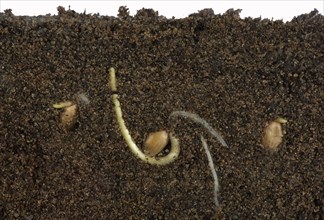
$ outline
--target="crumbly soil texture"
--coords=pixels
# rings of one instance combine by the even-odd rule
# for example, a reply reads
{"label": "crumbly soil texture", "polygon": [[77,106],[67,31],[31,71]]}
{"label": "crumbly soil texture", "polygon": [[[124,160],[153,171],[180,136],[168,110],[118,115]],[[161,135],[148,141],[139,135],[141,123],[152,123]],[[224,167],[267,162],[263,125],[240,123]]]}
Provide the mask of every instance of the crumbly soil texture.
{"label": "crumbly soil texture", "polygon": [[[58,6],[58,14],[34,17],[16,16],[9,9],[0,14],[0,101],[0,219],[260,219],[323,219],[324,195],[323,85],[324,17],[315,10],[307,14],[297,16],[288,22],[256,18],[239,18],[240,10],[229,10],[221,15],[215,15],[211,9],[206,9],[182,19],[167,19],[151,9],[142,9],[134,16],[130,16],[126,7],[120,7],[118,17],[101,16],[97,14],[77,13]],[[118,93],[125,121],[135,142],[141,147],[145,137],[151,132],[164,129],[174,132],[181,144],[180,156],[171,164],[164,166],[149,165],[138,159],[132,154],[122,137],[117,125],[109,85],[108,67],[114,67],[117,72]],[[260,145],[262,132],[267,123],[281,116],[289,121],[284,126],[285,135],[277,151],[270,151]],[[75,125],[72,129],[66,130],[59,124],[62,110],[53,108],[54,103],[71,100],[82,96]],[[180,110],[194,113],[203,118],[222,135],[229,147],[224,147],[199,125],[182,118],[168,119],[171,112]],[[207,158],[200,140],[200,135],[204,136],[213,156],[220,186],[218,197],[221,206],[215,207],[213,191],[214,185]],[[86,97],[91,103],[84,104]]]}

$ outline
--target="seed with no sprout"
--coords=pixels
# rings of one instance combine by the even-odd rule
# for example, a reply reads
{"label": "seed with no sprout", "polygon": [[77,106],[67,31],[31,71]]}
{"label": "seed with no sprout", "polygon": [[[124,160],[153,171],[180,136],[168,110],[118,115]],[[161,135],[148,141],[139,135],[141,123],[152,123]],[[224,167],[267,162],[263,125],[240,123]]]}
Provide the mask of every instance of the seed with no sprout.
{"label": "seed with no sprout", "polygon": [[263,132],[262,140],[261,141],[263,146],[273,151],[277,151],[278,150],[278,146],[281,144],[283,135],[282,129],[282,125],[280,124],[283,124],[287,122],[287,120],[282,118],[277,118],[277,119],[269,123],[265,128]]}

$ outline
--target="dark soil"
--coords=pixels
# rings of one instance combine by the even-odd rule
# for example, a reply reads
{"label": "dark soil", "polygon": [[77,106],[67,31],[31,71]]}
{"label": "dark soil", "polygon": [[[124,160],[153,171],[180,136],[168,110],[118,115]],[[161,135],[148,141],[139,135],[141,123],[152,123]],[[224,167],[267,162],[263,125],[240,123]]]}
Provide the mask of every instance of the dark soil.
{"label": "dark soil", "polygon": [[[240,20],[239,11],[228,10],[224,15],[214,15],[213,10],[204,10],[183,19],[167,19],[152,10],[141,10],[132,18],[125,7],[121,7],[117,18],[95,15],[81,14],[59,7],[59,15],[34,17],[14,16],[10,10],[0,14],[0,90],[1,94],[0,115],[0,219],[285,219],[323,219],[324,191],[323,102],[324,98],[323,85],[324,17],[315,11],[299,16],[288,22],[247,18]],[[181,154],[173,164],[159,167],[146,164],[138,159],[130,152],[119,131],[115,120],[107,69],[115,66],[121,104],[127,126],[136,142],[142,146],[144,136],[153,131],[164,129],[172,129],[181,141]],[[81,107],[76,126],[73,130],[66,132],[59,125],[60,110],[52,108],[53,103],[72,99],[78,93],[85,93],[91,101],[90,105]],[[278,152],[270,152],[260,146],[261,133],[266,123],[280,116],[289,121],[284,127],[286,134]],[[168,117],[174,110],[183,110],[198,114],[222,134],[230,148],[222,147],[217,141],[196,124],[180,119],[168,123]],[[219,197],[221,205],[216,209],[213,199],[213,182],[206,155],[200,141],[200,134],[204,134],[211,149],[221,186]]]}

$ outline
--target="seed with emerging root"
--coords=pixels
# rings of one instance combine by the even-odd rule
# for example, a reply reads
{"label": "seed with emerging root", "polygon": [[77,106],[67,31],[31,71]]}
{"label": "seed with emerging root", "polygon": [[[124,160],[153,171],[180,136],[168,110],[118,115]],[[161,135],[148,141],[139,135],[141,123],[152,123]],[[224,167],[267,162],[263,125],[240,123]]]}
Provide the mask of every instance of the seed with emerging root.
{"label": "seed with emerging root", "polygon": [[64,110],[61,115],[61,124],[65,131],[69,130],[73,128],[76,122],[77,118],[77,113],[78,109],[76,104],[74,104],[70,106],[64,108]]}
{"label": "seed with emerging root", "polygon": [[77,120],[78,114],[78,105],[71,101],[65,101],[63,102],[53,104],[53,107],[57,109],[62,109],[63,107],[64,111],[61,114],[61,119],[60,117],[61,123],[61,125],[65,131],[67,131],[73,128]]}
{"label": "seed with emerging root", "polygon": [[144,143],[144,152],[149,156],[155,156],[159,153],[165,148],[169,141],[169,137],[168,133],[164,130],[161,131],[150,133]]}
{"label": "seed with emerging root", "polygon": [[261,142],[264,147],[268,148],[273,151],[277,151],[278,149],[278,147],[282,141],[283,133],[281,124],[285,123],[288,121],[282,118],[277,118],[277,119],[269,123],[264,130]]}

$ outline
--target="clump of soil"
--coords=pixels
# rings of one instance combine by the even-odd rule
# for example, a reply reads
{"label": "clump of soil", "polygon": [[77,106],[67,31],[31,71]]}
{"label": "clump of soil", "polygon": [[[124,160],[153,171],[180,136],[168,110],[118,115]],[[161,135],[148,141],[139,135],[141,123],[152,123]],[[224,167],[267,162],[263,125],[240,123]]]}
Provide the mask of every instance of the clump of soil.
{"label": "clump of soil", "polygon": [[[299,16],[288,22],[247,18],[241,19],[238,11],[229,10],[224,15],[215,15],[212,10],[206,9],[182,19],[167,19],[151,9],[142,9],[134,16],[129,15],[127,8],[121,6],[118,17],[82,14],[59,7],[57,16],[26,17],[13,15],[9,9],[0,14],[0,86],[1,98],[0,113],[0,219],[208,219],[323,219],[324,195],[323,182],[324,178],[323,119],[323,41],[324,17],[315,11]],[[142,146],[145,134],[162,129],[172,129],[181,141],[181,154],[175,162],[167,166],[156,167],[139,161],[128,149],[117,128],[108,81],[109,76],[107,70],[111,66],[117,70],[118,90],[125,120],[133,138]],[[52,105],[63,100],[69,100],[79,92],[86,93],[91,103],[87,108],[80,109],[75,128],[67,133],[60,128],[60,114]],[[278,151],[270,152],[260,146],[262,132],[266,123],[282,116],[289,121],[283,126],[286,133]],[[189,111],[203,118],[222,134],[230,148],[222,147],[215,139],[194,123],[178,120],[171,124],[167,121],[170,113],[177,110]],[[216,165],[220,184],[220,206],[216,209],[213,198],[213,180],[208,166],[208,162],[199,138],[202,133],[207,140]]]}

